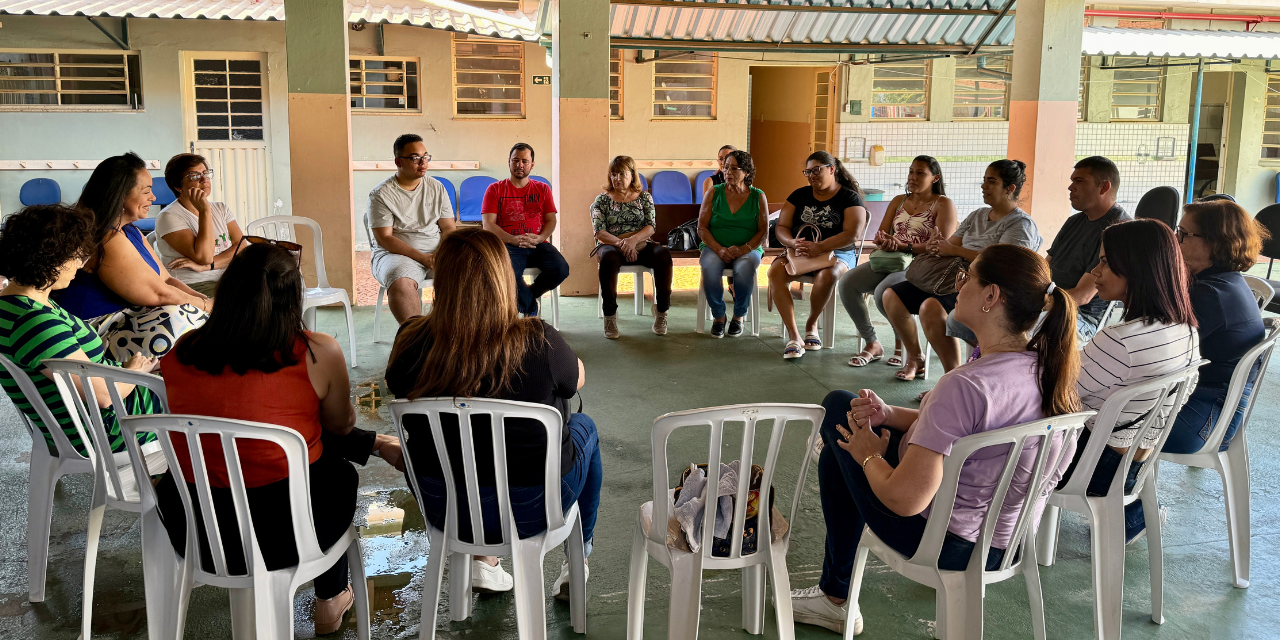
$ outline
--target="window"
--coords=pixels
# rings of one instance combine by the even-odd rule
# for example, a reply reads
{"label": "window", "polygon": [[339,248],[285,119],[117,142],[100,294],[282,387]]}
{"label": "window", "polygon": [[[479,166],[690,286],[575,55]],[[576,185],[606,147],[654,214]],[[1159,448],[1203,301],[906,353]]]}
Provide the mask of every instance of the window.
{"label": "window", "polygon": [[[978,58],[957,59],[955,73],[955,83],[953,95],[953,119],[987,119],[1002,120],[1007,118],[1007,81],[993,75],[984,73],[978,67]],[[1009,73],[1009,60],[1003,57],[987,57],[984,62],[985,68],[993,71]]]}
{"label": "window", "polygon": [[611,49],[609,87],[610,113],[611,119],[623,120],[622,109],[622,81],[623,51],[619,49]]}
{"label": "window", "polygon": [[261,61],[248,59],[195,59],[193,63],[197,134],[197,140],[264,140]]}
{"label": "window", "polygon": [[[1113,67],[1112,112],[1111,121],[1155,121],[1160,119],[1160,107],[1163,79],[1163,68],[1149,66],[1163,64],[1162,58],[1131,57],[1113,57],[1109,66]],[[1126,69],[1119,67],[1146,67]]]}
{"label": "window", "polygon": [[1083,55],[1080,70],[1078,96],[1078,110],[1077,117],[1078,121],[1085,121],[1087,114],[1088,76],[1090,65],[1090,58]]}
{"label": "window", "polygon": [[1280,159],[1280,69],[1277,69],[1268,74],[1264,106],[1264,120],[1262,140],[1262,159]]}
{"label": "window", "polygon": [[418,84],[418,59],[395,59],[380,57],[354,57],[349,60],[351,104],[352,110],[371,111],[419,111]]}
{"label": "window", "polygon": [[32,53],[0,52],[0,108],[31,107],[74,110],[142,110],[141,79],[138,53]]}
{"label": "window", "polygon": [[524,48],[523,43],[455,34],[453,42],[454,90],[455,115],[462,117],[493,118],[524,118],[524,82],[523,78]]}
{"label": "window", "polygon": [[678,58],[654,60],[653,117],[658,118],[685,118],[714,119],[716,114],[716,89],[717,59],[714,54],[696,54]]}
{"label": "window", "polygon": [[877,64],[873,68],[871,119],[915,119],[924,120],[927,116],[927,102],[929,66],[927,61],[899,64]]}

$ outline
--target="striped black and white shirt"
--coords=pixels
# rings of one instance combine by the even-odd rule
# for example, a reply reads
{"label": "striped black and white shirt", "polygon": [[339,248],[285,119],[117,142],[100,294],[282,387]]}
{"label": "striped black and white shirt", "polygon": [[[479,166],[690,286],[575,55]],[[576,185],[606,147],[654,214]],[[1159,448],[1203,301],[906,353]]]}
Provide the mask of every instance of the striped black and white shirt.
{"label": "striped black and white shirt", "polygon": [[[1195,329],[1185,324],[1163,324],[1138,319],[1108,327],[1098,333],[1082,352],[1081,369],[1076,388],[1084,407],[1089,410],[1099,410],[1112,393],[1125,387],[1176,371],[1199,359],[1199,336]],[[1121,412],[1116,425],[1122,425],[1139,419],[1156,405],[1162,395],[1157,391],[1134,398]],[[1137,437],[1140,424],[1111,433],[1108,445],[1119,448],[1132,446]],[[1143,437],[1142,448],[1153,448],[1160,435],[1160,430],[1154,427]],[[1176,400],[1176,396],[1166,396],[1163,411],[1167,411]],[[1092,430],[1094,417],[1086,424]]]}

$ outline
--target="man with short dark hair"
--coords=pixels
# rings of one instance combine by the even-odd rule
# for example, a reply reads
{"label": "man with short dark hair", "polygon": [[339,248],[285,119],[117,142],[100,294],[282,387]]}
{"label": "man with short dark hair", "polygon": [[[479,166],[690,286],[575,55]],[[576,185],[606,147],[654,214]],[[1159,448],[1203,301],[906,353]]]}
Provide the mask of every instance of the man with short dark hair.
{"label": "man with short dark hair", "polygon": [[388,290],[388,305],[398,325],[421,313],[421,288],[431,276],[434,265],[434,252],[442,237],[455,229],[454,214],[450,197],[440,182],[434,179],[424,179],[430,158],[422,138],[415,134],[403,134],[394,141],[393,149],[397,172],[370,191],[366,222],[371,234],[371,269],[376,280]]}
{"label": "man with short dark hair", "polygon": [[[529,178],[534,165],[534,149],[526,143],[516,143],[509,152],[509,166],[510,178],[489,185],[483,198],[481,210],[483,228],[495,234],[505,243],[511,259],[517,285],[517,303],[519,311],[527,315],[538,315],[537,301],[545,293],[560,285],[569,276],[569,266],[557,248],[549,242],[557,223],[557,211],[550,186]],[[530,285],[524,282],[523,273],[526,268],[538,268],[541,272]]]}

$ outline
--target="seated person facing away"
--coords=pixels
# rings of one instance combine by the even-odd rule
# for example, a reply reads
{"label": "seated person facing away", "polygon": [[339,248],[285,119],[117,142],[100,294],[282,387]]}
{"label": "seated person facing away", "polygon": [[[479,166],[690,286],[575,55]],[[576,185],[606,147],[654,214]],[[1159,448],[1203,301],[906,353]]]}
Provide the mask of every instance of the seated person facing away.
{"label": "seated person facing away", "polygon": [[673,266],[671,254],[667,248],[650,240],[656,229],[656,209],[650,193],[643,190],[632,158],[618,155],[609,164],[609,183],[592,204],[590,210],[597,246],[594,252],[599,263],[599,278],[605,336],[610,339],[618,338],[616,286],[620,270],[625,265],[639,265],[653,269],[655,295],[653,332],[657,335],[667,335],[667,312],[670,306]]}
{"label": "seated person facing away", "polygon": [[98,164],[85,185],[77,205],[92,212],[95,220],[93,235],[95,249],[67,288],[54,292],[53,297],[65,310],[82,319],[100,335],[111,359],[127,363],[135,353],[157,358],[168,352],[183,333],[204,324],[213,299],[195,291],[170,274],[143,235],[132,223],[146,217],[155,196],[151,193],[152,179],[143,160],[133,152],[109,158]]}
{"label": "seated person facing away", "polygon": [[[1257,302],[1240,272],[1253,266],[1269,233],[1239,205],[1231,201],[1219,200],[1185,205],[1177,231],[1183,259],[1192,276],[1190,299],[1198,323],[1201,351],[1210,362],[1201,368],[1198,384],[1182,409],[1163,448],[1164,452],[1183,454],[1197,452],[1204,446],[1223,410],[1230,380],[1241,357],[1263,339],[1265,332]],[[1224,409],[1235,411],[1219,450],[1228,448],[1247,410],[1260,366],[1255,362],[1252,366],[1238,406]]]}
{"label": "seated person facing away", "polygon": [[[496,235],[505,244],[516,279],[516,293],[519,312],[526,315],[538,315],[538,301],[543,294],[554,289],[568,277],[569,266],[557,248],[549,242],[557,223],[557,211],[550,186],[529,178],[534,166],[534,149],[526,143],[516,143],[509,153],[510,178],[489,185],[482,201],[482,227]],[[528,285],[524,282],[523,273],[526,268],[537,268],[542,272]]]}
{"label": "seated person facing away", "polygon": [[[562,505],[567,510],[577,502],[586,552],[590,556],[603,476],[596,424],[586,414],[569,412],[569,400],[586,381],[582,362],[555,329],[538,318],[520,318],[515,305],[516,279],[498,236],[482,229],[463,228],[442,240],[436,279],[436,298],[427,316],[410,320],[400,328],[386,370],[386,387],[398,398],[463,397],[494,398],[550,405],[562,413],[564,425],[560,442],[551,444],[559,451]],[[509,487],[495,488],[493,458],[488,435],[477,436],[475,453],[485,540],[501,540],[496,490],[508,491],[519,537],[526,538],[547,530],[543,493],[545,488],[546,430],[540,422],[514,418],[506,424]],[[436,529],[444,530],[449,497],[430,428],[424,416],[405,416],[403,428],[410,436],[406,453],[413,462],[426,519]],[[515,583],[493,557],[477,557],[473,562],[473,589],[484,591],[509,591]],[[459,427],[454,416],[441,418],[450,460],[459,461],[462,455],[457,438],[447,437]],[[560,600],[568,597],[568,563],[563,564],[553,591]],[[472,540],[469,519],[459,521],[459,534]],[[458,513],[468,513],[466,492],[459,495]],[[453,470],[458,488],[465,486],[460,465]],[[489,434],[487,425],[477,424],[478,434]]]}
{"label": "seated person facing away", "polygon": [[453,208],[448,193],[439,181],[425,178],[430,156],[421,137],[415,134],[403,134],[394,141],[393,150],[397,172],[376,186],[369,194],[367,221],[371,231],[371,270],[378,282],[387,288],[389,307],[398,325],[421,312],[422,305],[420,288],[432,277],[434,254],[442,236],[453,231],[455,227]]}
{"label": "seated person facing away", "polygon": [[[87,454],[88,443],[83,442],[67,407],[48,369],[41,363],[52,358],[66,358],[106,364],[118,364],[107,357],[102,340],[88,325],[50,299],[50,291],[66,288],[86,258],[95,252],[93,215],[80,209],[59,205],[33,205],[7,217],[0,235],[0,270],[12,278],[0,293],[0,355],[24,371],[37,388],[39,395],[59,424],[46,426],[6,368],[0,366],[0,384],[18,409],[43,433],[51,454],[57,454],[50,428],[60,428],[78,453]],[[113,451],[124,452],[126,448],[104,380],[93,379],[95,395]],[[130,414],[149,414],[163,411],[160,402],[147,388],[120,383],[116,386]],[[157,474],[166,468],[160,447],[153,434],[137,434],[150,471]],[[124,366],[128,370],[149,372],[155,367],[154,359],[135,353]],[[79,376],[72,380],[84,398]]]}
{"label": "seated person facing away", "polygon": [[[827,252],[833,252],[834,262],[831,266],[792,275],[787,270],[791,266],[786,255],[773,260],[768,272],[770,290],[786,329],[788,340],[783,355],[787,359],[802,357],[806,349],[819,350],[823,348],[817,325],[826,304],[836,302],[829,299],[838,280],[847,270],[856,267],[858,260],[858,240],[862,237],[868,218],[858,184],[839,160],[823,150],[810,154],[802,173],[810,184],[792,192],[782,207],[776,227],[776,234],[780,243],[801,258],[818,258]],[[794,303],[788,289],[790,284],[806,274],[814,279],[810,310],[802,343],[795,317]],[[816,229],[816,235],[796,232],[807,226]]]}
{"label": "seated person facing away", "polygon": [[[795,622],[820,626],[843,632],[855,554],[865,525],[899,553],[913,556],[922,540],[929,506],[943,480],[944,460],[957,440],[967,436],[1080,410],[1074,386],[1078,372],[1074,302],[1063,290],[1054,288],[1047,263],[1030,249],[1004,244],[987,247],[959,277],[956,310],[958,318],[977,333],[984,357],[943,375],[918,410],[886,405],[873,391],[833,391],[825,398],[826,417],[820,431],[825,444],[818,462],[821,502],[827,532],[822,576],[818,586],[792,591]],[[1009,449],[991,446],[972,456],[961,470],[954,509],[938,562],[940,570],[959,571],[967,567]],[[987,570],[998,568],[1009,545],[1038,451],[1038,444],[1028,443],[1018,463],[985,560]],[[1076,443],[1058,438],[1052,442],[1048,460],[1062,460],[1056,469],[1047,470],[1049,484],[1035,505],[1037,522],[1049,489],[1070,461]],[[1045,308],[1049,314],[1034,337],[1027,335]],[[855,636],[863,630],[861,614],[853,615]]]}
{"label": "seated person facing away", "polygon": [[[183,337],[161,363],[171,411],[176,414],[190,414],[274,424],[298,431],[307,442],[311,504],[317,542],[326,551],[350,528],[355,514],[359,476],[351,461],[363,465],[372,453],[400,468],[399,439],[356,428],[345,357],[333,337],[304,330],[302,319],[302,276],[292,253],[273,244],[253,244],[241,250],[222,278],[215,307],[207,324]],[[282,449],[272,443],[239,440],[237,446],[256,538],[268,571],[296,565],[298,560],[290,516],[288,466]],[[233,573],[246,571],[222,446],[214,439],[202,439],[204,458],[226,552],[227,568]],[[314,618],[317,635],[335,632],[353,601],[345,556],[315,580]],[[157,502],[172,545],[180,555],[186,550],[186,513],[172,473],[166,473],[156,487]],[[189,449],[183,436],[175,436],[173,445],[185,479],[193,480]],[[212,570],[211,555],[203,528],[198,531],[201,562]]]}
{"label": "seated person facing away", "polygon": [[209,201],[214,173],[202,155],[186,153],[174,156],[167,163],[164,176],[167,184],[178,198],[160,212],[156,221],[157,248],[161,257],[174,277],[203,295],[212,296],[218,280],[234,256],[236,248],[242,245],[243,235],[234,215],[224,203]]}
{"label": "seated person facing away", "polygon": [[[982,187],[983,199],[988,206],[974,211],[960,224],[952,236],[944,239],[938,232],[930,238],[928,253],[939,256],[955,256],[971,263],[983,249],[995,244],[1012,244],[1036,250],[1042,242],[1034,220],[1017,205],[1021,190],[1026,181],[1025,162],[1005,159],[992,162],[986,170]],[[960,365],[960,349],[955,340],[950,315],[955,305],[957,293],[941,294],[924,291],[908,281],[903,281],[885,291],[883,300],[887,317],[904,344],[906,359],[903,368],[895,375],[899,380],[910,381],[923,372],[924,358],[912,315],[918,315],[927,340],[937,353],[946,372]]]}
{"label": "seated person facing away", "polygon": [[[1174,233],[1164,223],[1154,220],[1138,220],[1114,224],[1102,232],[1100,260],[1091,275],[1091,284],[1103,301],[1118,301],[1124,303],[1124,322],[1102,329],[1083,350],[1081,360],[1081,371],[1076,387],[1084,409],[1098,411],[1110,396],[1128,386],[1180,370],[1200,359],[1199,338],[1188,290],[1188,277]],[[1177,394],[1160,398],[1158,391],[1132,399],[1123,409],[1097,464],[1088,487],[1089,495],[1106,496],[1124,455],[1130,446],[1139,446],[1127,475],[1124,492],[1131,492],[1145,460],[1150,459],[1162,429],[1151,428],[1141,442],[1135,442],[1141,422],[1158,403],[1162,416],[1172,410]],[[1139,500],[1126,506],[1127,540],[1133,541],[1144,529],[1143,507]],[[1061,481],[1068,481],[1093,431],[1096,416],[1089,419],[1077,443],[1076,459]]]}
{"label": "seated person facing away", "polygon": [[739,337],[743,330],[743,321],[750,308],[751,299],[757,288],[756,272],[763,256],[763,242],[768,229],[768,204],[765,192],[752,186],[755,170],[750,154],[736,149],[724,158],[724,181],[705,193],[698,218],[698,234],[701,240],[700,264],[702,285],[713,318],[711,338],[722,338],[726,332],[726,306],[723,300],[724,288],[722,278],[724,270],[731,269],[733,273],[734,315],[728,325],[728,336]]}

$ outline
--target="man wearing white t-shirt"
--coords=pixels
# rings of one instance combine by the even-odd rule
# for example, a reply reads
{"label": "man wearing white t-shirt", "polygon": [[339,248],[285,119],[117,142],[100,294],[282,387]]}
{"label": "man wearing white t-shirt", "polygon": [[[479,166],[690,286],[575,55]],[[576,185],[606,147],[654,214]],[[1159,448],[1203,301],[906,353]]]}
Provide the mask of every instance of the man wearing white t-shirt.
{"label": "man wearing white t-shirt", "polygon": [[155,231],[159,253],[172,276],[203,295],[212,296],[218,281],[235,254],[235,249],[244,239],[234,215],[224,203],[209,201],[214,174],[202,155],[185,153],[172,157],[166,166],[164,176],[166,183],[178,198],[162,210],[157,218]]}
{"label": "man wearing white t-shirt", "polygon": [[393,148],[397,173],[378,185],[370,192],[367,219],[372,235],[370,239],[372,252],[371,265],[373,275],[388,291],[388,305],[398,324],[421,313],[421,287],[432,275],[435,251],[442,237],[454,230],[454,211],[447,192],[438,180],[424,179],[430,157],[420,135],[403,134],[394,141]]}

